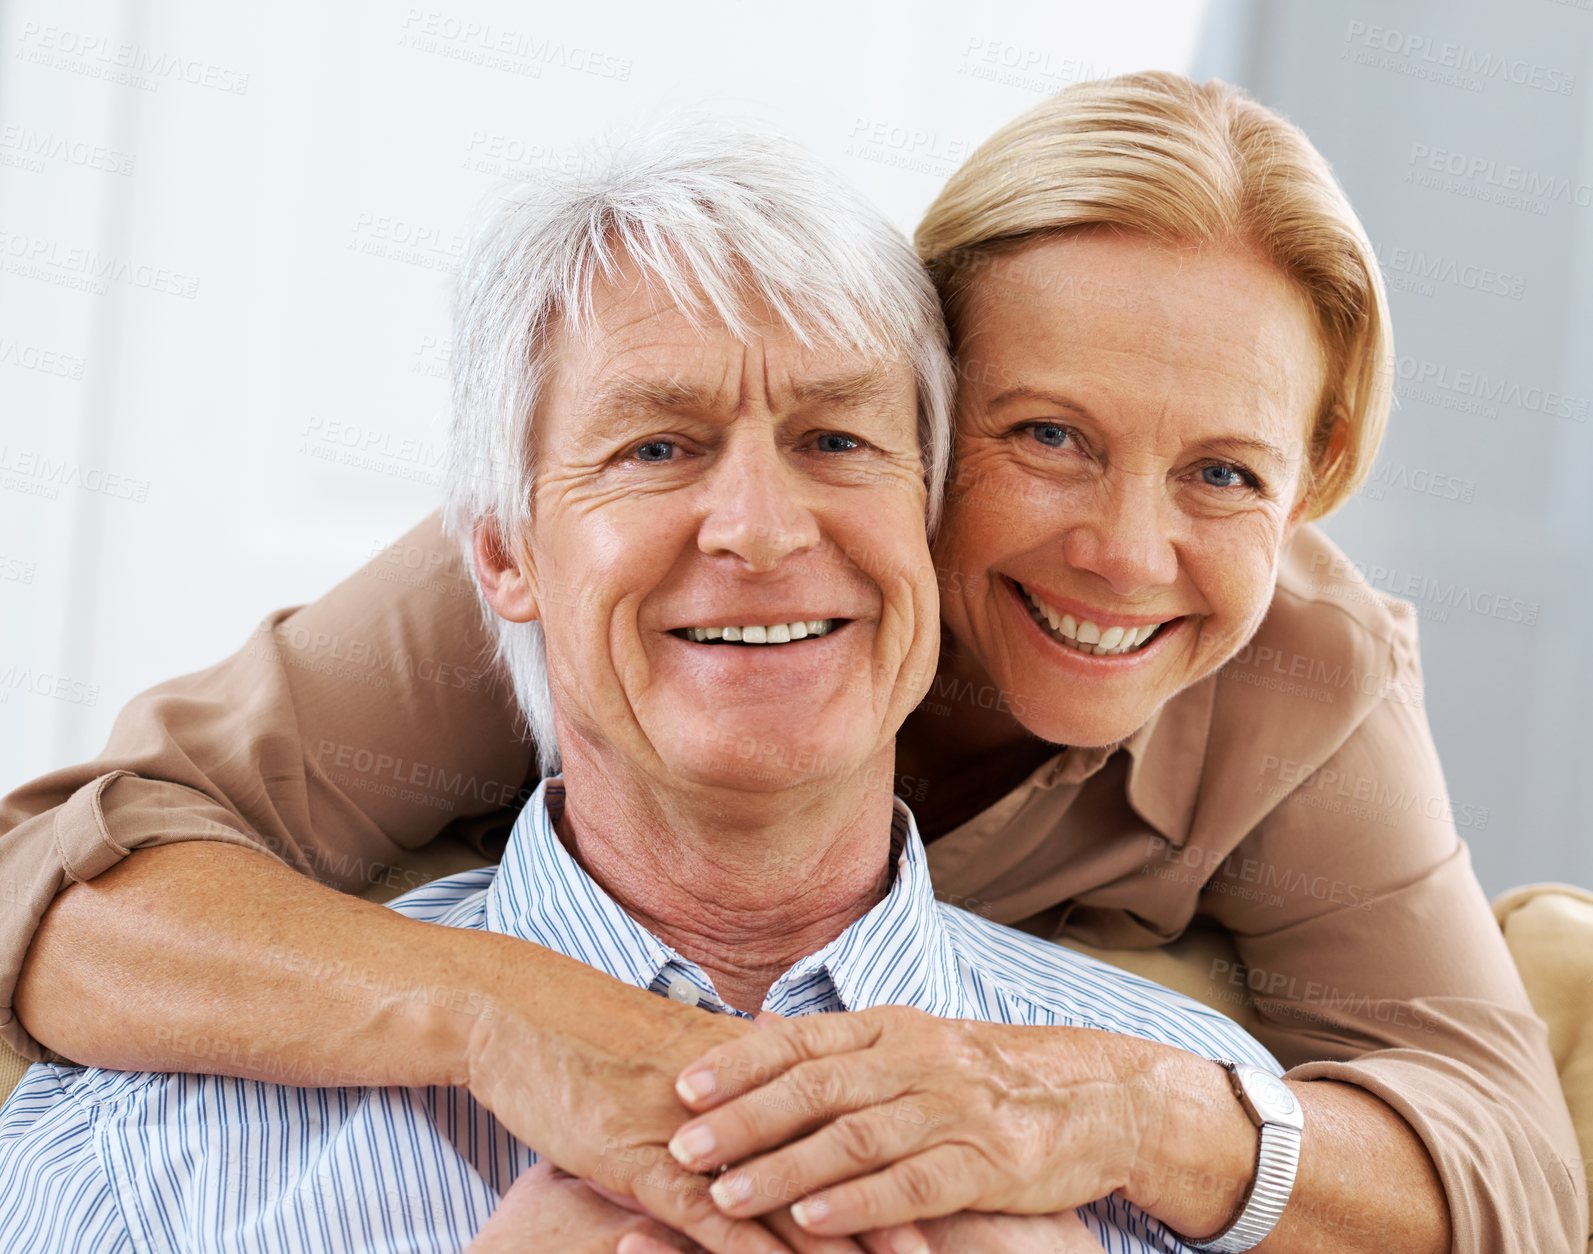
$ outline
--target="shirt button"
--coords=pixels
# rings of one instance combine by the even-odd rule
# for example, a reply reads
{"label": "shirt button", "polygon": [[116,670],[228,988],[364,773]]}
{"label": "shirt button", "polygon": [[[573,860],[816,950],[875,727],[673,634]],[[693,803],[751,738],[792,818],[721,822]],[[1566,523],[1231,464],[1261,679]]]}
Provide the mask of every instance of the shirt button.
{"label": "shirt button", "polygon": [[701,994],[697,987],[687,978],[678,974],[672,974],[667,982],[666,993],[670,1000],[688,1006],[695,1006],[699,1003]]}

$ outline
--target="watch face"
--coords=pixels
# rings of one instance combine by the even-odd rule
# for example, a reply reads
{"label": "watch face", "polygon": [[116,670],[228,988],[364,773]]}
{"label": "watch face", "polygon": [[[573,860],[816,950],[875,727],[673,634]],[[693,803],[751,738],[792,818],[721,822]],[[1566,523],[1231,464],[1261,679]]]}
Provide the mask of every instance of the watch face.
{"label": "watch face", "polygon": [[1299,1109],[1297,1100],[1292,1092],[1282,1080],[1258,1069],[1245,1068],[1242,1077],[1246,1092],[1257,1112],[1264,1122],[1292,1123],[1296,1117]]}

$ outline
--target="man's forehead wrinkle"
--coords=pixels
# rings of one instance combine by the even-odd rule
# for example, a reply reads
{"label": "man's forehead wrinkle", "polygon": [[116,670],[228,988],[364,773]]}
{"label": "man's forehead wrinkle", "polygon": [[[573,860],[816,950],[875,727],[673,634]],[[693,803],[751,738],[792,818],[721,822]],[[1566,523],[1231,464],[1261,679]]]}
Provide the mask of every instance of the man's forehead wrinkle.
{"label": "man's forehead wrinkle", "polygon": [[866,406],[893,399],[901,387],[902,381],[895,373],[881,366],[871,366],[854,373],[824,377],[799,378],[794,381],[792,389],[794,399],[800,404],[821,403],[845,406]]}
{"label": "man's forehead wrinkle", "polygon": [[712,412],[725,408],[724,387],[698,382],[690,382],[677,373],[648,377],[624,373],[612,377],[590,397],[580,412],[587,417],[598,417],[619,410],[675,412],[689,411]]}

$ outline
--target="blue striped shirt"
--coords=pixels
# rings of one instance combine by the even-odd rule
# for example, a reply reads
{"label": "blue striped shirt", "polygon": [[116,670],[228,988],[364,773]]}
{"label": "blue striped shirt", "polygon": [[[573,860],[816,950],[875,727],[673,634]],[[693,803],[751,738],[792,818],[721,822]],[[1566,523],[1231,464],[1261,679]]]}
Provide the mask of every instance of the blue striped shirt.
{"label": "blue striped shirt", "polygon": [[[294,1254],[310,1251],[457,1252],[482,1227],[510,1183],[537,1158],[465,1090],[451,1087],[296,1087],[212,1075],[129,1072],[37,1063],[0,1111],[0,1250],[109,1254],[225,1251]],[[1280,1074],[1276,1060],[1227,1017],[1142,979],[935,900],[912,815],[898,800],[893,832],[894,881],[883,899],[832,942],[787,970],[771,987],[764,1008],[787,1016],[901,1004],[941,1016],[1014,1024],[1085,1027],[1144,1037],[1210,1057],[1246,1061]],[[581,869],[559,840],[553,824],[564,795],[557,779],[539,787],[516,824],[501,864],[436,880],[389,903],[402,914],[440,924],[510,934],[559,951],[636,985],[728,1014],[704,970],[641,927]],[[1105,1250],[1118,1254],[1186,1250],[1159,1222],[1109,1197],[1079,1211]]]}

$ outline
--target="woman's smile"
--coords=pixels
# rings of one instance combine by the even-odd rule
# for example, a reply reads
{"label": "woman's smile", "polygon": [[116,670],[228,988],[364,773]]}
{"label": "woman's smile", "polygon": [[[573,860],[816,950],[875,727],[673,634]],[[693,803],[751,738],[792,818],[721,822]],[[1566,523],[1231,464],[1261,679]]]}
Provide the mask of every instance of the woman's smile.
{"label": "woman's smile", "polygon": [[1005,583],[1018,595],[1036,623],[1055,641],[1081,655],[1106,659],[1125,658],[1147,652],[1182,621],[1182,615],[1148,619],[1125,618],[1099,611],[1073,607],[1076,613],[1060,607],[1060,598],[1044,596],[1012,579],[1003,577]]}

